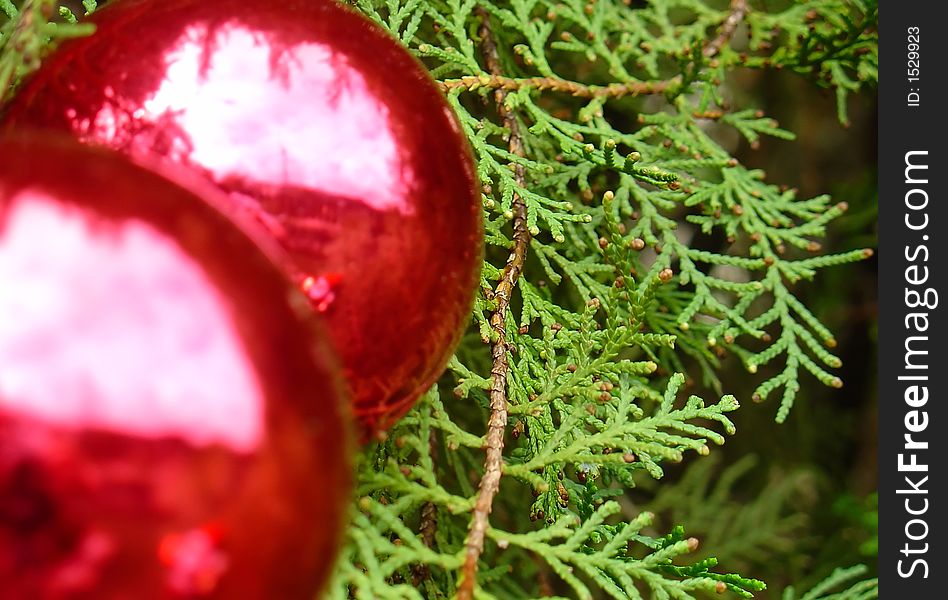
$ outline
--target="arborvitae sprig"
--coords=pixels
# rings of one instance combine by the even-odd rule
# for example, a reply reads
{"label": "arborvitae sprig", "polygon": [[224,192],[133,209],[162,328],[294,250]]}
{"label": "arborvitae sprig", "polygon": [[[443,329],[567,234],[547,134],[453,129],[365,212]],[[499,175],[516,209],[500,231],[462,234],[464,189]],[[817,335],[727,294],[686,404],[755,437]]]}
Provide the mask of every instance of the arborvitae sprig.
{"label": "arborvitae sprig", "polygon": [[[513,435],[521,441],[504,470],[510,486],[520,486],[522,491],[510,490],[500,503],[506,507],[512,530],[496,522],[489,530],[491,565],[521,564],[530,555],[543,562],[569,584],[579,598],[592,597],[588,583],[576,577],[581,574],[606,591],[614,586],[626,593],[616,598],[638,597],[627,591],[637,585],[675,596],[698,589],[716,590],[720,581],[740,589],[761,589],[759,581],[713,573],[708,564],[683,572],[667,569],[671,559],[695,550],[695,541],[664,545],[640,533],[652,518],[644,512],[628,523],[613,520],[623,511],[602,492],[640,468],[661,476],[660,462],[680,459],[686,450],[706,452],[706,441],[723,442],[723,438],[700,421],[719,421],[733,431],[725,412],[738,408],[731,397],[707,408],[694,396],[680,407],[674,393],[682,378],[676,375],[663,400],[651,415],[636,409],[631,390],[617,393],[621,400],[615,404],[596,399],[603,414],[597,415],[583,402],[559,404],[570,413],[558,417],[555,423],[524,415],[526,426]],[[481,438],[460,430],[438,394],[433,393],[392,432],[388,440],[364,455],[351,554],[340,566],[342,582],[336,591],[342,599],[344,587],[374,597],[439,597],[415,592],[410,586],[391,586],[384,582],[411,581],[412,568],[425,564],[429,578],[424,582],[444,592],[456,583],[475,479],[467,473],[476,467]],[[531,596],[524,583],[505,577],[480,583],[497,598]],[[433,506],[438,530],[431,544],[424,543],[420,523],[427,506]],[[528,512],[540,526],[524,532],[516,525]],[[540,428],[548,428],[551,434],[543,447],[531,448]],[[634,558],[630,543],[647,553],[644,558]],[[446,471],[455,476],[438,478],[437,473]],[[456,410],[464,411],[464,405],[455,401]],[[583,387],[566,387],[581,394]]]}

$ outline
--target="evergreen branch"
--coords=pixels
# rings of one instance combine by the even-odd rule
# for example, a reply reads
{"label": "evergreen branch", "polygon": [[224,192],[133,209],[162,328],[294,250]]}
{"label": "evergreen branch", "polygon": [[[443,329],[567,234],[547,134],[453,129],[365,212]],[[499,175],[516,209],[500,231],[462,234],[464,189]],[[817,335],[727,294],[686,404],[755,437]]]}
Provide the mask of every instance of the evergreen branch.
{"label": "evergreen branch", "polygon": [[39,37],[39,28],[44,26],[52,15],[54,2],[50,0],[28,1],[19,13],[10,1],[4,2],[3,9],[10,20],[4,26],[2,45],[4,52],[4,59],[0,67],[0,92],[5,97],[9,92],[15,79],[25,64],[35,62],[36,58],[28,46],[30,42]]}
{"label": "evergreen branch", "polygon": [[69,19],[64,23],[51,23],[50,19],[56,14],[54,0],[27,0],[18,12],[11,0],[1,0],[0,5],[0,13],[7,18],[0,29],[0,101],[6,100],[20,78],[38,67],[43,56],[56,41],[69,38],[87,35],[94,31],[94,27],[88,24],[79,24]]}
{"label": "evergreen branch", "polygon": [[446,92],[455,89],[474,91],[480,88],[510,91],[515,91],[525,89],[543,91],[552,91],[566,93],[575,97],[594,99],[615,98],[664,93],[680,81],[676,79],[654,82],[637,82],[615,83],[602,86],[596,85],[587,85],[564,79],[548,77],[514,78],[493,74],[482,74],[440,81],[439,85]]}
{"label": "evergreen branch", "polygon": [[[879,597],[878,579],[870,578],[860,580],[856,579],[865,574],[868,570],[863,564],[847,568],[838,568],[833,573],[802,596],[797,596],[793,587],[787,587],[782,596],[782,600],[873,600]],[[850,586],[841,591],[832,591],[844,585]]]}
{"label": "evergreen branch", "polygon": [[[607,524],[607,519],[622,512],[619,504],[610,500],[601,504],[584,520],[571,516],[563,516],[543,530],[522,534],[494,531],[489,534],[503,547],[515,546],[539,556],[582,600],[593,600],[593,593],[579,575],[584,576],[595,583],[608,597],[618,600],[642,600],[643,596],[637,584],[647,587],[655,598],[693,600],[695,591],[719,593],[729,590],[745,598],[752,598],[752,592],[767,588],[763,582],[738,576],[715,573],[709,569],[717,564],[713,558],[683,567],[673,565],[673,559],[694,552],[698,547],[698,539],[684,537],[683,529],[679,527],[662,539],[651,539],[641,534],[642,529],[651,525],[654,515],[647,512],[641,513],[633,520],[614,526]],[[633,558],[629,549],[638,543],[649,549],[649,554],[641,559]],[[683,579],[671,579],[664,577],[667,572]]]}
{"label": "evergreen branch", "polygon": [[747,0],[731,0],[730,7],[730,13],[722,25],[719,31],[719,35],[706,46],[703,51],[704,57],[711,58],[718,54],[721,50],[731,39],[738,26],[744,19],[749,9]]}
{"label": "evergreen branch", "polygon": [[[529,229],[526,204],[516,191],[513,197],[513,213],[514,245],[493,295],[496,306],[489,320],[494,336],[491,349],[492,359],[490,395],[490,414],[487,433],[485,437],[486,453],[484,472],[479,485],[466,546],[465,559],[461,571],[457,594],[458,600],[471,600],[474,594],[478,561],[482,552],[490,514],[502,475],[504,438],[507,423],[507,380],[509,365],[506,327],[507,313],[511,296],[523,269],[531,236]],[[525,154],[518,120],[514,112],[505,105],[508,90],[496,89],[494,96],[498,111],[509,133],[508,151],[522,158]],[[479,5],[475,10],[481,21],[479,30],[484,58],[489,71],[497,76],[502,72],[499,56],[490,23],[490,15]],[[525,169],[522,164],[514,164],[514,175],[518,186],[522,188],[526,186]]]}

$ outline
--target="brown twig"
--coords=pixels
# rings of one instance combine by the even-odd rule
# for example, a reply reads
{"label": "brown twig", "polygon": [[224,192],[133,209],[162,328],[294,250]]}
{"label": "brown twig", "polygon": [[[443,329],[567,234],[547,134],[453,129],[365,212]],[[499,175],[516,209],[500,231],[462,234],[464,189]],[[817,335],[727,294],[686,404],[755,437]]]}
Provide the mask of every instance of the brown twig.
{"label": "brown twig", "polygon": [[[473,598],[479,557],[483,551],[489,516],[502,474],[504,438],[507,421],[507,376],[509,368],[505,324],[510,298],[523,269],[530,237],[527,225],[527,209],[522,199],[515,194],[513,200],[513,231],[514,245],[494,292],[495,308],[489,320],[495,336],[491,349],[492,355],[490,398],[490,414],[485,444],[486,448],[485,471],[480,482],[467,540],[465,556],[456,596],[458,600],[469,600]],[[504,102],[508,91],[499,87],[493,94],[500,115],[509,132],[508,150],[515,155],[525,156],[520,126],[514,114],[506,108]],[[501,71],[498,51],[491,28],[488,13],[480,6],[474,10],[481,20],[479,31],[486,66],[492,74],[499,75]],[[518,164],[513,172],[519,185],[525,185],[525,170]]]}
{"label": "brown twig", "polygon": [[[421,509],[421,513],[419,531],[422,541],[426,547],[431,548],[434,544],[438,521],[437,507],[435,503],[431,502],[426,502]],[[415,587],[419,587],[423,581],[430,577],[430,570],[428,565],[422,563],[415,566],[412,570],[412,582]]]}
{"label": "brown twig", "polygon": [[[680,76],[665,81],[613,83],[606,85],[588,85],[565,79],[554,77],[542,77],[514,78],[501,75],[499,70],[492,69],[488,63],[489,74],[465,76],[460,78],[441,81],[438,85],[446,92],[455,89],[475,90],[479,88],[485,88],[505,92],[527,89],[559,92],[582,98],[617,98],[664,93],[681,81]],[[703,50],[704,58],[715,57],[729,41],[749,10],[747,0],[732,0],[730,6],[730,14],[722,24],[717,37],[706,45]],[[491,43],[495,51],[496,58],[496,46]]]}
{"label": "brown twig", "polygon": [[549,571],[549,567],[542,558],[538,556],[534,556],[534,560],[537,570],[538,590],[541,597],[548,597],[556,595],[550,575]]}
{"label": "brown twig", "polygon": [[717,37],[704,48],[703,54],[707,59],[717,55],[730,40],[739,24],[745,17],[748,11],[748,5],[747,0],[731,0],[730,7],[730,14],[721,26]]}
{"label": "brown twig", "polygon": [[588,98],[620,98],[626,96],[631,96],[664,93],[675,81],[613,83],[603,86],[587,85],[568,80],[550,77],[512,78],[496,74],[475,76],[467,76],[456,79],[446,80],[439,83],[443,91],[460,88],[471,90],[482,88],[507,91],[514,91],[526,88],[542,91],[552,91],[566,93],[575,97]]}

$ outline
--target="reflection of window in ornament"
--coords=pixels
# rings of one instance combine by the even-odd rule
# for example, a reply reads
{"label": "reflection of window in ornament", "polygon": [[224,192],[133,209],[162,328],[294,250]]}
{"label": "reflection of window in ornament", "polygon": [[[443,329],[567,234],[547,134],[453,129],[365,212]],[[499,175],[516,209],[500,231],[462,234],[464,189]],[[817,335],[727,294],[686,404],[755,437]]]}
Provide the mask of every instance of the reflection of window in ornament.
{"label": "reflection of window in ornament", "polygon": [[[402,45],[355,12],[331,0],[298,3],[291,12],[282,4],[258,0],[234,0],[224,15],[202,0],[175,0],[173,10],[157,2],[153,13],[141,3],[116,3],[90,17],[98,33],[64,45],[24,87],[6,113],[5,123],[66,129],[88,143],[107,146],[151,164],[157,161],[171,163],[167,172],[203,176],[223,192],[221,208],[286,251],[285,271],[323,316],[341,359],[356,409],[371,431],[388,428],[439,377],[469,319],[482,256],[482,199],[470,151],[448,101],[422,65]],[[71,68],[79,63],[99,69],[99,73]],[[103,129],[92,127],[97,114]],[[119,46],[123,56],[109,59]]]}
{"label": "reflection of window in ornament", "polygon": [[[403,196],[411,187],[389,120],[389,110],[368,88],[362,75],[348,65],[347,59],[320,43],[301,43],[276,51],[256,34],[231,24],[209,32],[206,25],[190,25],[167,56],[166,76],[155,92],[141,104],[145,114],[129,120],[118,105],[106,104],[97,114],[94,126],[100,134],[108,129],[107,139],[123,140],[122,128],[142,119],[157,126],[155,136],[136,137],[134,144],[171,144],[164,154],[178,160],[186,159],[208,169],[219,183],[254,172],[255,183],[281,185],[288,182],[317,191],[347,190],[351,197],[377,210],[397,209],[408,214],[412,209]],[[301,103],[323,105],[321,110],[296,111],[289,106]],[[260,114],[281,112],[279,120],[261,119]],[[176,139],[155,139],[170,132]],[[152,148],[135,148],[144,154]]]}
{"label": "reflection of window in ornament", "polygon": [[[26,192],[12,202],[6,216],[6,234],[0,240],[0,281],[17,281],[17,286],[0,286],[0,312],[10,317],[0,320],[0,410],[29,415],[50,425],[87,426],[157,438],[172,434],[186,437],[193,444],[223,444],[236,451],[253,451],[263,434],[262,393],[234,324],[224,317],[229,311],[202,269],[165,235],[143,222],[131,221],[118,226],[90,227],[81,213],[72,212],[39,195]],[[84,274],[95,266],[98,284],[93,286]]]}

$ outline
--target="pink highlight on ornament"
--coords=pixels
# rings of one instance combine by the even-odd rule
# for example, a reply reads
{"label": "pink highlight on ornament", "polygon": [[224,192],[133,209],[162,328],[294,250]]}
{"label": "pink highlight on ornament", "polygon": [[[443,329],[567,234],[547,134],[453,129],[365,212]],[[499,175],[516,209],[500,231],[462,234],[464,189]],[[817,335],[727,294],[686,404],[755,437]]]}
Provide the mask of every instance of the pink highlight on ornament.
{"label": "pink highlight on ornament", "polygon": [[190,597],[209,594],[216,588],[219,580],[227,571],[229,562],[226,554],[219,549],[220,533],[210,526],[190,530],[182,534],[167,534],[159,543],[159,560],[168,567],[167,579],[169,588],[184,596]]}
{"label": "pink highlight on ornament", "polygon": [[0,410],[64,428],[91,428],[152,438],[178,437],[198,446],[219,444],[239,452],[253,452],[263,436],[263,397],[259,382],[222,298],[197,263],[172,240],[145,222],[130,220],[117,225],[91,222],[88,213],[59,204],[39,193],[23,192],[9,202],[0,236],[0,281],[17,283],[0,287]]}
{"label": "pink highlight on ornament", "polygon": [[326,312],[336,297],[334,289],[342,279],[342,275],[338,273],[329,273],[315,277],[311,275],[303,278],[300,284],[300,288],[307,297],[318,312]]}

